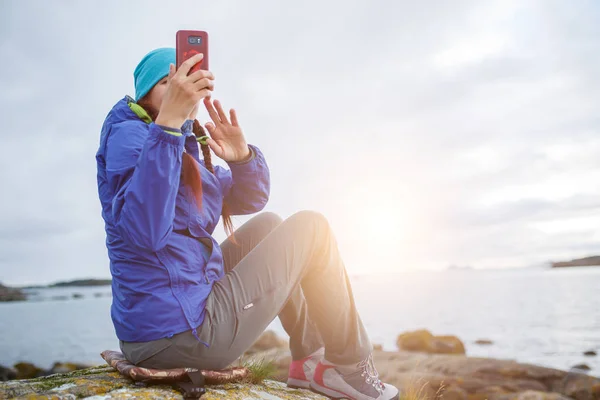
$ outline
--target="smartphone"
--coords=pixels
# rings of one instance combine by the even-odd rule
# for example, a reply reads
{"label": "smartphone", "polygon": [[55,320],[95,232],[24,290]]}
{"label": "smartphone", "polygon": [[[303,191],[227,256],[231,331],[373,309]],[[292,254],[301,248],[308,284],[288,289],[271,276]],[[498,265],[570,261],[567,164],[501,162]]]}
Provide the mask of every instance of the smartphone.
{"label": "smartphone", "polygon": [[204,58],[191,69],[188,75],[200,69],[208,70],[209,66],[208,43],[208,33],[204,31],[186,30],[179,30],[176,34],[176,68],[178,69],[183,62],[196,54],[200,53],[204,53]]}

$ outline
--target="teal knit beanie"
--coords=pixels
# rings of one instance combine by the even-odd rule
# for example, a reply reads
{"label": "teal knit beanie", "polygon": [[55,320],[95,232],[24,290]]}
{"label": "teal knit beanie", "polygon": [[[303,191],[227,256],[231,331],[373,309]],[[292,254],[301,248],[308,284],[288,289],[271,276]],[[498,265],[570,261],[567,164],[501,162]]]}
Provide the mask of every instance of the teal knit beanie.
{"label": "teal knit beanie", "polygon": [[169,64],[176,64],[176,52],[175,48],[158,48],[146,54],[136,67],[134,72],[135,100],[137,101],[145,95],[162,79],[169,74]]}

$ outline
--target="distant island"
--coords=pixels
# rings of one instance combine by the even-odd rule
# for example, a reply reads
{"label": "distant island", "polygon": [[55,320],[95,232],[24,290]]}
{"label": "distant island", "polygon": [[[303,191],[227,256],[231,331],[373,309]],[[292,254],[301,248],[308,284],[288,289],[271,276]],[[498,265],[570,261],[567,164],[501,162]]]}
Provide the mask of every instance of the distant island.
{"label": "distant island", "polygon": [[104,286],[111,285],[111,279],[76,279],[78,280],[65,281],[61,281],[46,285],[36,285],[24,286],[20,289],[29,289],[52,288],[58,287],[91,286]]}
{"label": "distant island", "polygon": [[[44,285],[35,285],[16,287],[9,287],[0,283],[0,302],[17,301],[25,301],[30,300],[31,293],[36,293],[37,291],[32,292],[31,289],[45,289],[54,288],[77,287],[88,287],[111,286],[111,279],[76,279],[78,280],[64,281],[60,281],[52,284]],[[48,298],[55,300],[60,300],[67,299],[71,297],[77,299],[84,297],[81,293],[74,293],[68,296],[62,294]],[[105,292],[96,292],[93,297],[101,297],[105,296]]]}
{"label": "distant island", "polygon": [[584,258],[576,259],[570,261],[554,262],[552,264],[552,268],[578,267],[585,266],[600,266],[600,256],[592,256]]}
{"label": "distant island", "polygon": [[104,286],[111,285],[111,279],[78,279],[80,280],[65,281],[59,282],[49,285],[49,287],[59,287],[82,286]]}

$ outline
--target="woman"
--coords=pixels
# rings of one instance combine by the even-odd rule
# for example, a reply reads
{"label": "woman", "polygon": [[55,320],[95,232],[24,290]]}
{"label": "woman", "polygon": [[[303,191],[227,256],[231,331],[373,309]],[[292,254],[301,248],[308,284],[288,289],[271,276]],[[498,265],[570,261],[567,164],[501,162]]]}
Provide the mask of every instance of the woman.
{"label": "woman", "polygon": [[[269,172],[264,156],[257,146],[247,143],[233,109],[227,116],[220,103],[210,100],[215,78],[210,71],[199,70],[187,76],[191,68],[203,58],[201,54],[194,56],[175,71],[175,49],[162,47],[147,54],[136,68],[134,74],[136,98],[126,96],[111,109],[103,125],[97,159],[99,193],[105,225],[112,278],[113,300],[111,314],[122,352],[132,362],[140,366],[159,368],[191,367],[205,369],[224,369],[249,348],[277,315],[290,338],[291,362],[288,385],[311,389],[334,398],[375,399],[397,399],[399,390],[380,381],[372,359],[372,346],[355,307],[351,287],[330,226],[321,213],[301,211],[284,220],[272,213],[260,213],[232,234],[231,215],[245,215],[261,211],[267,203],[270,189]],[[221,214],[230,237],[220,244],[211,236]],[[213,122],[205,125],[208,135],[195,118],[198,104],[202,100]],[[210,150],[228,164],[229,169],[212,165]]]}

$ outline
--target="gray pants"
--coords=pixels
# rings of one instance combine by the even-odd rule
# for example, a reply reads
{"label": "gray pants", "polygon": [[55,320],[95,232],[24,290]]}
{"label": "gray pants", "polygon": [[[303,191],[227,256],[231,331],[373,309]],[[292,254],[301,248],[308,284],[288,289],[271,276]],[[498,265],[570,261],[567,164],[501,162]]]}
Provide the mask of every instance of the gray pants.
{"label": "gray pants", "polygon": [[227,239],[221,244],[226,275],[215,284],[207,300],[205,320],[198,329],[198,337],[209,344],[208,348],[187,331],[165,338],[148,342],[120,342],[121,350],[130,361],[142,367],[161,368],[192,367],[203,369],[224,369],[243,354],[256,340],[277,315],[290,338],[290,350],[294,360],[300,359],[324,346],[326,360],[340,364],[350,364],[365,359],[372,350],[371,343],[355,307],[351,286],[332,231],[326,218],[318,212],[300,211],[284,220],[270,211],[258,214],[235,231],[236,245]]}

